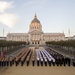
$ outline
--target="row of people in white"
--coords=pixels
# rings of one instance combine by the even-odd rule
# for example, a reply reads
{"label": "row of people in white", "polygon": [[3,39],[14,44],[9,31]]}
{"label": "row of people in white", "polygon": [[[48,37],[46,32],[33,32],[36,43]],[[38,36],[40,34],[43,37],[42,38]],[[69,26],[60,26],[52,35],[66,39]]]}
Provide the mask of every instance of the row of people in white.
{"label": "row of people in white", "polygon": [[38,52],[40,51],[36,50],[37,61],[39,61],[39,53]]}
{"label": "row of people in white", "polygon": [[46,56],[48,60],[49,65],[50,67],[52,63],[53,65],[54,67],[55,65],[55,60],[53,56],[52,58],[52,54],[51,56],[46,50],[43,50],[43,52]]}
{"label": "row of people in white", "polygon": [[43,51],[47,57],[48,59],[49,60],[55,62],[55,59],[45,50],[43,50]]}
{"label": "row of people in white", "polygon": [[37,66],[39,66],[40,57],[39,54],[39,50],[37,48],[36,52],[36,56],[37,62]]}
{"label": "row of people in white", "polygon": [[42,55],[41,55],[40,51],[38,51],[39,55],[41,61],[43,61]]}
{"label": "row of people in white", "polygon": [[37,65],[39,65],[40,60],[41,62],[45,62],[45,65],[47,65],[47,62],[52,63],[50,62],[55,62],[55,59],[45,50],[36,49],[37,62]]}

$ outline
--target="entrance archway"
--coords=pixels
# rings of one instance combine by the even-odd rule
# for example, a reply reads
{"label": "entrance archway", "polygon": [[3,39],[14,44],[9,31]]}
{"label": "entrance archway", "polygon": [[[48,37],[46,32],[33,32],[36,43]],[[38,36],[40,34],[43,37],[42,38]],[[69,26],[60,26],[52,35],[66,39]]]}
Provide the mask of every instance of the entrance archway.
{"label": "entrance archway", "polygon": [[39,40],[38,43],[39,45]]}
{"label": "entrance archway", "polygon": [[36,44],[37,44],[36,40],[35,43]]}

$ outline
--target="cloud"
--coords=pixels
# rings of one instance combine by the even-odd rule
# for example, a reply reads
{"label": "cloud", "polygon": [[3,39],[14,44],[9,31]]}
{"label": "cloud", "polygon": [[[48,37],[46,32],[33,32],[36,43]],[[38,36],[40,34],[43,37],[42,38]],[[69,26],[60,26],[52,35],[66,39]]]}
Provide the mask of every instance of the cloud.
{"label": "cloud", "polygon": [[0,1],[0,23],[1,23],[9,27],[13,27],[17,22],[18,20],[18,16],[16,14],[10,13],[6,13],[5,11],[10,8],[12,7],[13,2]]}
{"label": "cloud", "polygon": [[4,13],[5,14],[0,14],[0,22],[8,26],[9,27],[13,27],[16,23],[18,20],[18,16],[14,14],[10,14]]}
{"label": "cloud", "polygon": [[14,2],[10,2],[0,1],[0,13],[4,13],[6,9],[8,9],[12,7],[12,3]]}

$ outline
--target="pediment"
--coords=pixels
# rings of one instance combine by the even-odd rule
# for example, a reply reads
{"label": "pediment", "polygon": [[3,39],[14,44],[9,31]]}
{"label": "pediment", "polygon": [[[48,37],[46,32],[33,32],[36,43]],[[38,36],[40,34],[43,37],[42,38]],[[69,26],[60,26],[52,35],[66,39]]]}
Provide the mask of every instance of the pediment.
{"label": "pediment", "polygon": [[34,30],[29,33],[31,34],[42,34],[43,32],[36,30]]}

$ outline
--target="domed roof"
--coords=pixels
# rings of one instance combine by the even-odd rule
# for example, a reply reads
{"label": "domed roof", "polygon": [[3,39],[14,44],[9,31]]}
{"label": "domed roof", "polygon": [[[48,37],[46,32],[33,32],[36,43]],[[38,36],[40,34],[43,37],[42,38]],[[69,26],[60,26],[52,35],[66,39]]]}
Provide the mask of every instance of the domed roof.
{"label": "domed roof", "polygon": [[34,17],[34,18],[31,22],[29,28],[29,33],[36,30],[38,33],[39,31],[42,32],[42,26],[40,22],[37,18],[36,13]]}
{"label": "domed roof", "polygon": [[40,23],[40,22],[37,18],[36,13],[34,17],[34,19],[30,22],[33,23],[35,22]]}

